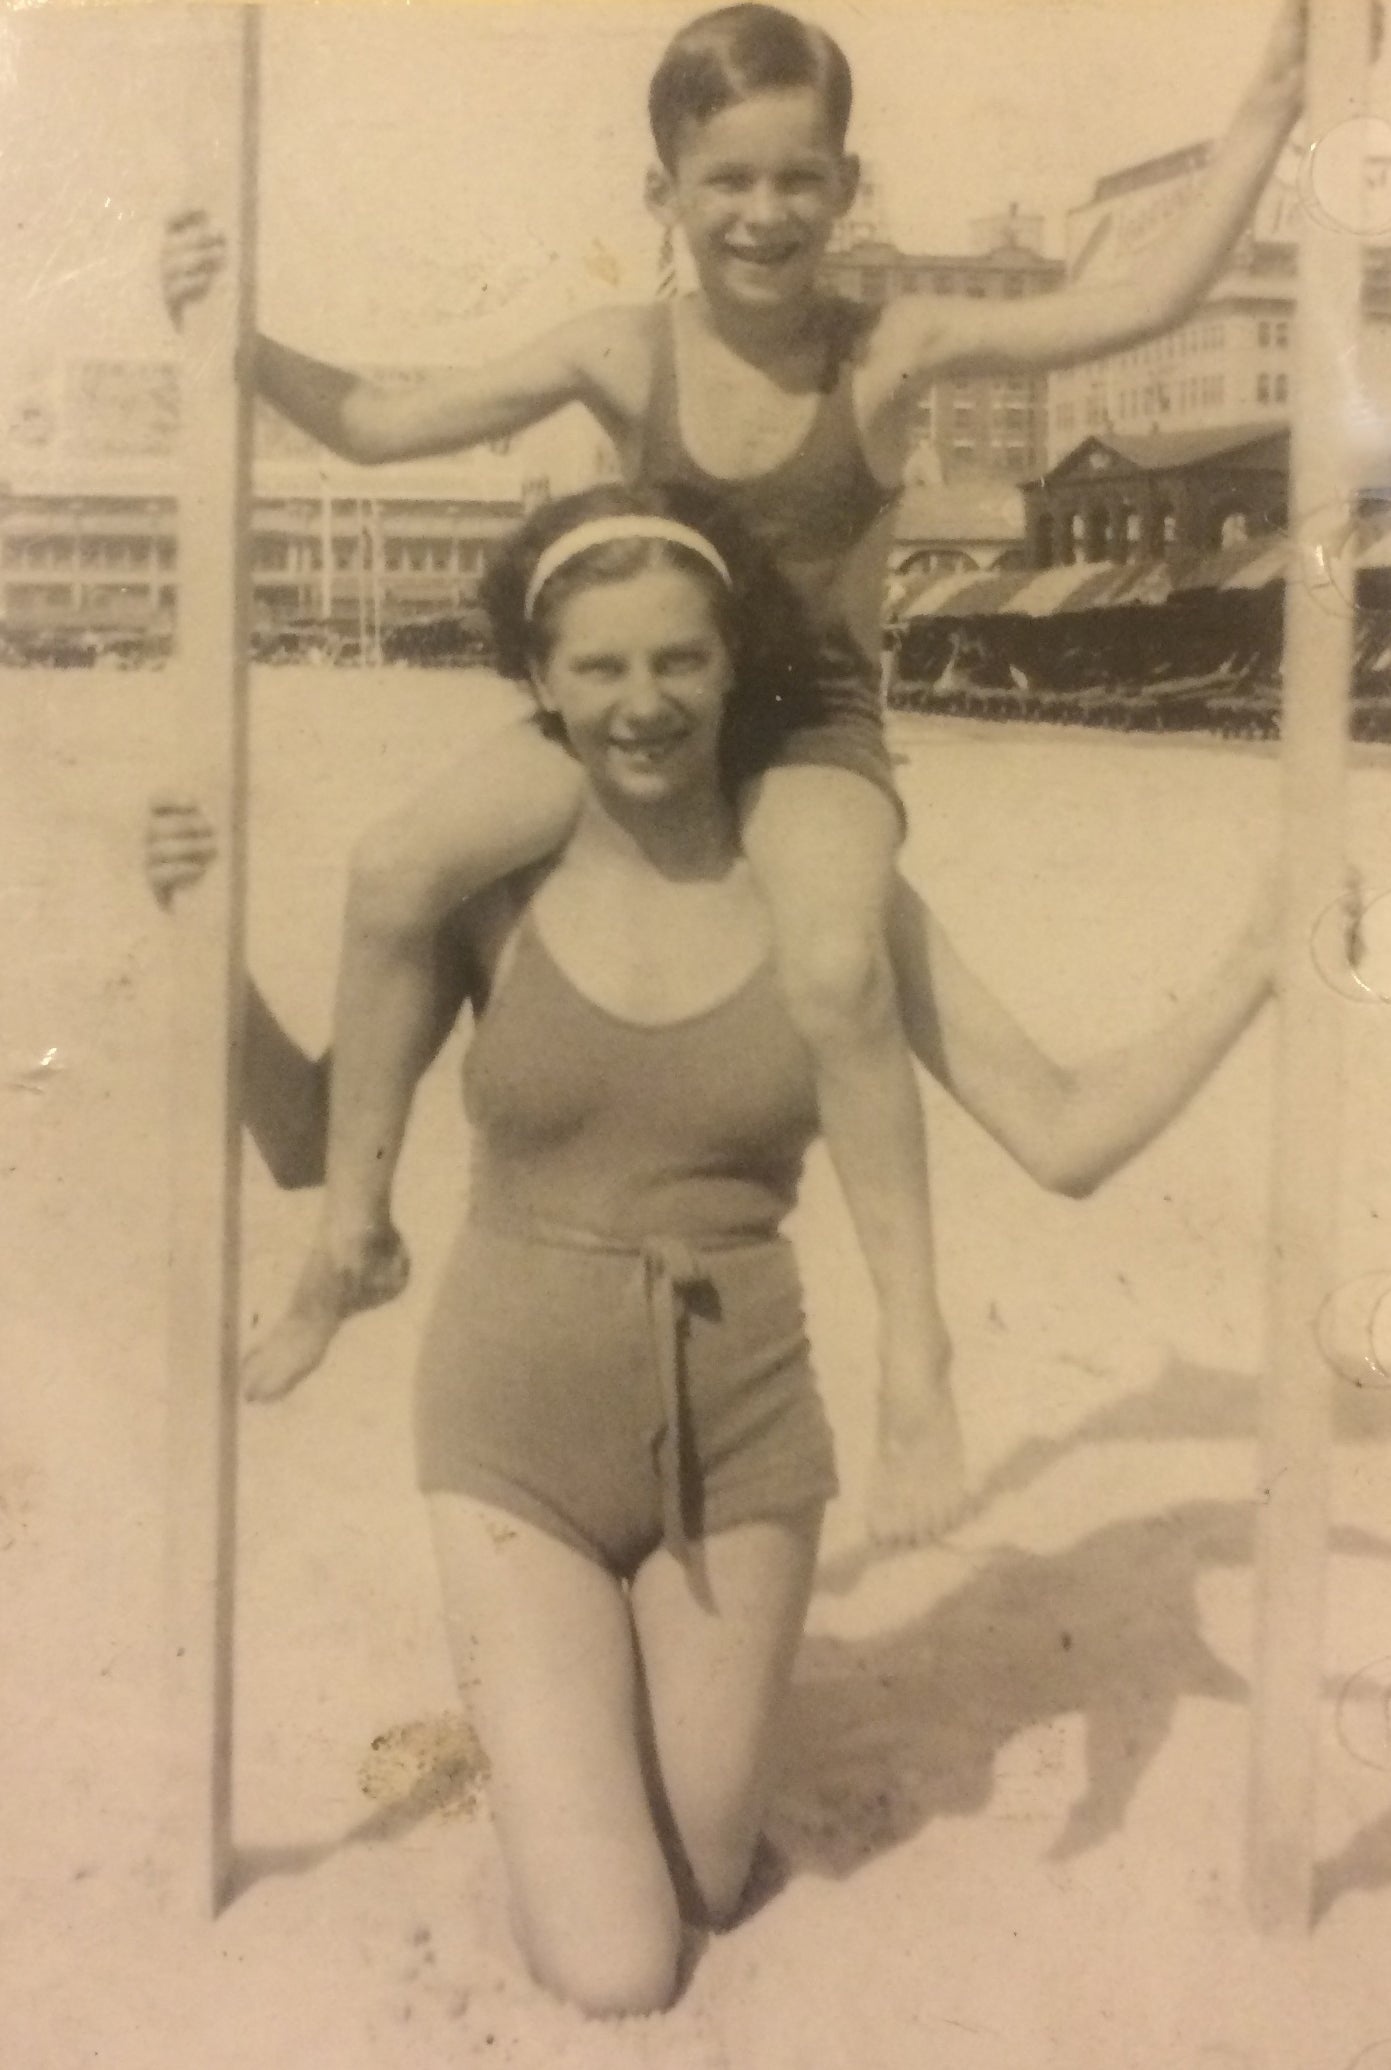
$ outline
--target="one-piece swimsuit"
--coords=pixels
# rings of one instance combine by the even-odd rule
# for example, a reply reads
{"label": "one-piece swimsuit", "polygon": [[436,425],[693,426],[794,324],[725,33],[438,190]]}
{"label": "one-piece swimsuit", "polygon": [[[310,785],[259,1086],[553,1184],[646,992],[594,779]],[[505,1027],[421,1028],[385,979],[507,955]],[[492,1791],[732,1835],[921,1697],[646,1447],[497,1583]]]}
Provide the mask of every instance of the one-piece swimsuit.
{"label": "one-piece swimsuit", "polygon": [[879,312],[837,300],[827,305],[826,355],[817,406],[804,438],[786,459],[762,473],[742,478],[715,477],[691,456],[681,426],[675,305],[665,305],[656,313],[653,373],[636,455],[640,480],[686,483],[726,503],[770,552],[801,601],[817,646],[818,668],[810,718],[787,732],[774,757],[777,763],[845,767],[897,798],[891,757],[885,737],[879,687],[883,589],[899,491],[882,484],[869,468],[854,408],[853,375],[857,347]]}
{"label": "one-piece swimsuit", "polygon": [[795,1259],[778,1229],[794,1198],[804,1150],[818,1127],[813,1072],[767,962],[728,998],[697,1014],[659,1025],[630,1022],[589,999],[561,969],[528,913],[465,1058],[465,1104],[475,1130],[469,1206],[422,1350],[416,1393],[417,1476],[423,1489],[467,1494],[534,1523],[617,1573],[628,1574],[662,1541],[679,1555],[700,1536],[825,1501],[836,1486],[830,1434],[812,1377]]}

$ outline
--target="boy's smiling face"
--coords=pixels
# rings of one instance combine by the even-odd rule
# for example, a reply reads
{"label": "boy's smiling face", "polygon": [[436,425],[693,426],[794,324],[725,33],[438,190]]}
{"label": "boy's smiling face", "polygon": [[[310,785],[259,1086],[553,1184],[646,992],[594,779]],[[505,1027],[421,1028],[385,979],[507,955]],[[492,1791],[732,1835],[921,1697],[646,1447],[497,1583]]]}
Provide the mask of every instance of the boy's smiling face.
{"label": "boy's smiling face", "polygon": [[854,200],[860,168],[831,135],[821,98],[812,86],[768,90],[734,104],[702,122],[687,121],[680,134],[674,170],[658,169],[649,179],[649,202],[660,221],[683,232],[706,295],[747,305],[785,305],[809,295],[834,224]]}

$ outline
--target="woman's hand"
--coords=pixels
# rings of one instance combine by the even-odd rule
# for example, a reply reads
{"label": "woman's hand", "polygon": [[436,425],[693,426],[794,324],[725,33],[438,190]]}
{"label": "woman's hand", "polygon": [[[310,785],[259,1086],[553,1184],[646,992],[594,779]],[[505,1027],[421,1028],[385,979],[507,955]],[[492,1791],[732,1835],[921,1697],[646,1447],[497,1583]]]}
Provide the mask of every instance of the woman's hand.
{"label": "woman's hand", "polygon": [[225,235],[214,226],[205,211],[197,209],[180,212],[167,220],[160,255],[160,284],[165,307],[176,330],[181,328],[185,308],[204,299],[226,263],[227,248]]}
{"label": "woman's hand", "polygon": [[149,801],[144,836],[144,872],[151,891],[161,907],[168,908],[175,893],[200,880],[218,852],[215,832],[196,801],[183,796],[162,792]]}
{"label": "woman's hand", "polygon": [[920,1544],[940,1536],[962,1515],[967,1498],[963,1443],[950,1378],[951,1347],[944,1334],[938,1346],[934,1372],[910,1392],[901,1385],[886,1387],[880,1395],[876,1448],[867,1502],[867,1525],[871,1541],[883,1546]]}

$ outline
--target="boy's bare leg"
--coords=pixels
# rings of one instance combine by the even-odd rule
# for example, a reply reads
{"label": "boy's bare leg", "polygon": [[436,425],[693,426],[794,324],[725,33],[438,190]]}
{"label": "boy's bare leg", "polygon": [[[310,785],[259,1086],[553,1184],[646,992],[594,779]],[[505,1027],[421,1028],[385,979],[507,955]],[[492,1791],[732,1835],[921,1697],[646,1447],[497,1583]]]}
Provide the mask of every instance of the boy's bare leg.
{"label": "boy's bare leg", "polygon": [[870,1529],[881,1539],[916,1539],[939,1532],[960,1512],[965,1494],[961,1442],[949,1380],[950,1348],[937,1297],[924,1128],[917,1082],[900,1021],[887,944],[887,920],[900,828],[895,806],[872,782],[837,766],[786,765],[767,771],[745,801],[744,847],[772,912],[779,964],[788,1007],[815,1060],[822,1127],[879,1300],[881,1369],[878,1458],[870,1500]]}
{"label": "boy's bare leg", "polygon": [[318,1231],[285,1314],[246,1356],[244,1390],[251,1399],[270,1399],[285,1393],[317,1366],[342,1320],[399,1294],[409,1273],[406,1252],[391,1218],[391,1190],[415,1084],[439,1042],[439,930],[455,907],[472,894],[555,851],[564,839],[577,809],[579,777],[571,758],[527,720],[501,731],[359,844],[350,878],[336,1006],[324,1203]]}

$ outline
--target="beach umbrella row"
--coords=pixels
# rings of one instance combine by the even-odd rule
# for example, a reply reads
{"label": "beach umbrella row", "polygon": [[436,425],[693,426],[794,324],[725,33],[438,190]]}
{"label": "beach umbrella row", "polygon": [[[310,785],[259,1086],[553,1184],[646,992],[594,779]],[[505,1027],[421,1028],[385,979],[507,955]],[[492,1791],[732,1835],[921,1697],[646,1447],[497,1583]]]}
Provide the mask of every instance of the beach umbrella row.
{"label": "beach umbrella row", "polygon": [[[905,622],[930,617],[960,619],[1008,614],[1043,617],[1118,606],[1161,604],[1174,594],[1200,590],[1251,591],[1284,580],[1295,552],[1287,536],[1279,533],[1237,542],[1184,567],[1161,561],[1066,564],[1043,569],[996,572],[961,570],[932,577],[905,598],[896,615]],[[1391,512],[1384,510],[1361,521],[1354,557],[1359,570],[1391,569]]]}

